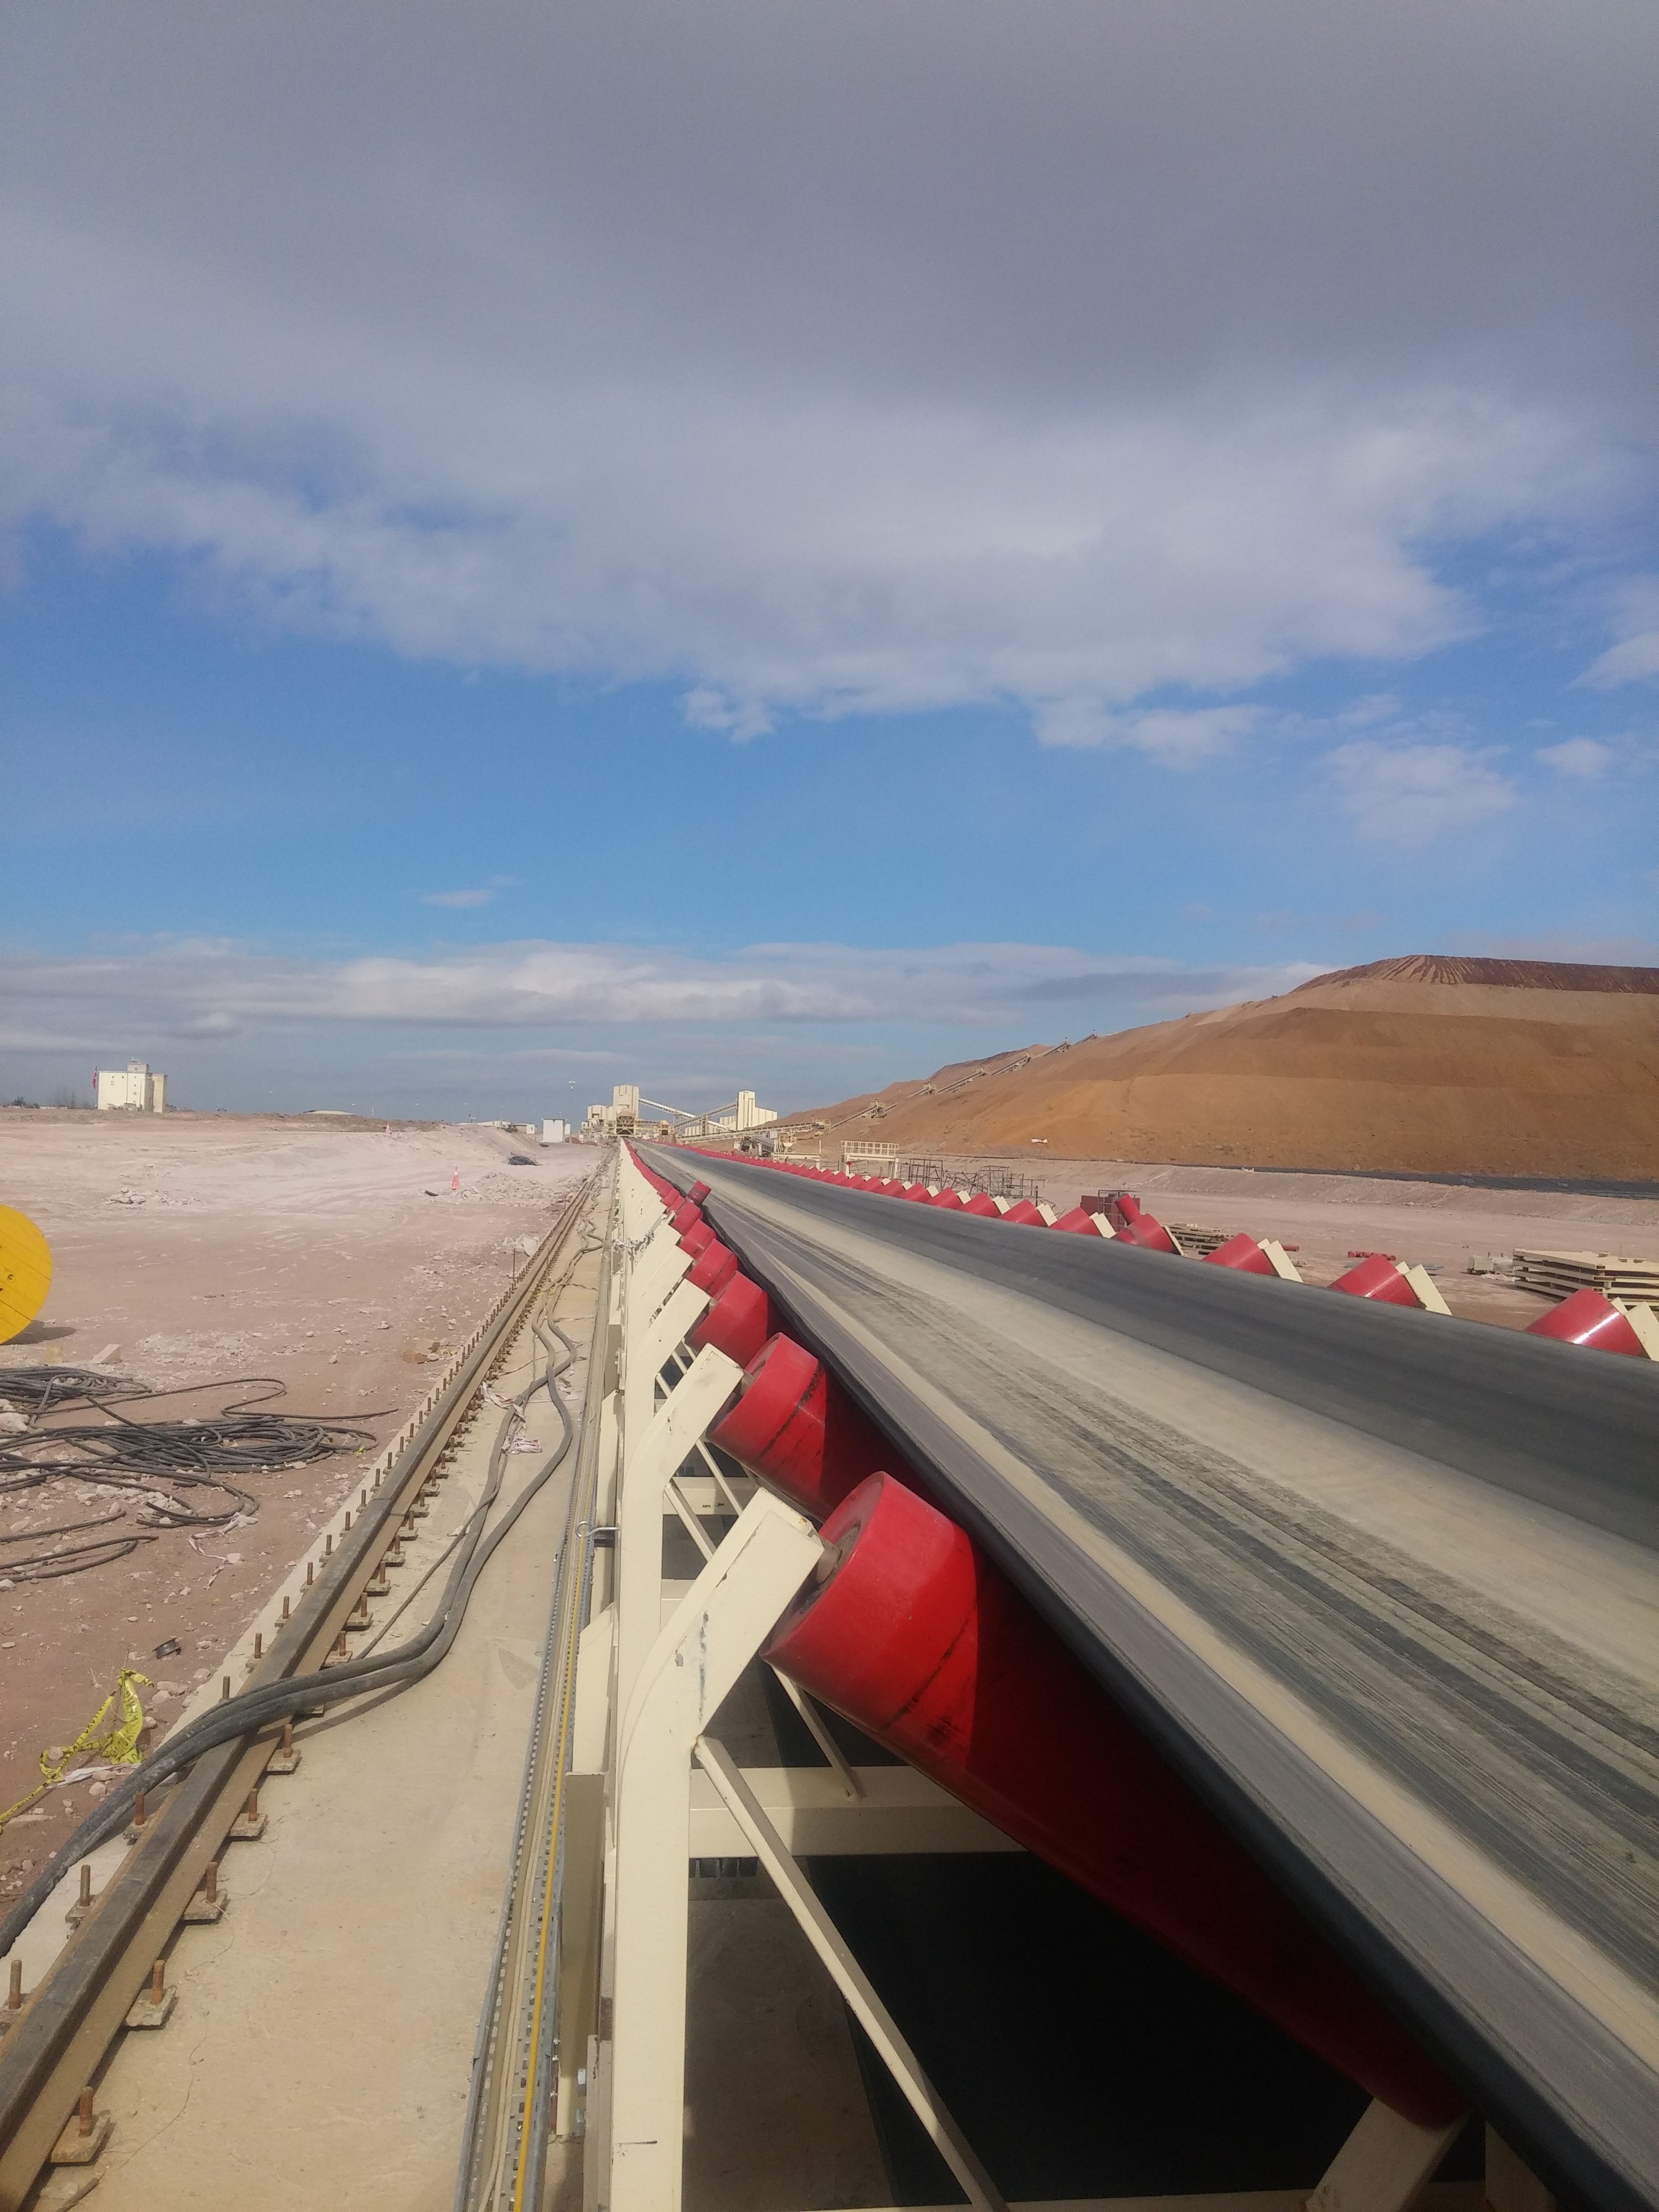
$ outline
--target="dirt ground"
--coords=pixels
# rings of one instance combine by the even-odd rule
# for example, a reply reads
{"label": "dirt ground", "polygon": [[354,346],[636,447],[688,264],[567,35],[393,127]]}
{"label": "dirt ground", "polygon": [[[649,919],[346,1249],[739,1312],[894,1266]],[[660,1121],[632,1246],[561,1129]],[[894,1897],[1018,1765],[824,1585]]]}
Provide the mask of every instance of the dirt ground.
{"label": "dirt ground", "polygon": [[[0,1200],[33,1218],[52,1243],[55,1278],[42,1316],[0,1352],[0,1365],[106,1364],[157,1389],[270,1376],[287,1388],[273,1410],[359,1419],[379,1443],[397,1430],[431,1382],[430,1367],[470,1333],[598,1156],[583,1148],[553,1150],[498,1130],[440,1125],[332,1124],[307,1118],[136,1115],[0,1109]],[[109,1510],[114,1494],[70,1479],[0,1498],[0,1810],[38,1784],[40,1752],[72,1743],[128,1664],[152,1678],[141,1697],[160,1725],[206,1675],[264,1594],[341,1503],[359,1462],[349,1455],[251,1480],[259,1510],[231,1530],[163,1531],[121,1561],[53,1581],[9,1583],[4,1560],[40,1547],[3,1540]],[[0,1899],[13,1894],[92,1803],[96,1784],[58,1789],[0,1832]],[[228,1386],[132,1409],[167,1419],[218,1410],[245,1393]],[[534,1167],[509,1166],[514,1151],[532,1155]],[[172,1640],[181,1650],[158,1660],[155,1647]]]}
{"label": "dirt ground", "polygon": [[1659,969],[1409,956],[1311,980],[1279,996],[1061,1044],[1037,1043],[790,1116],[842,1134],[894,1141],[904,1155],[1028,1146],[1267,1170],[1407,1171],[1652,1185],[1659,1157]]}

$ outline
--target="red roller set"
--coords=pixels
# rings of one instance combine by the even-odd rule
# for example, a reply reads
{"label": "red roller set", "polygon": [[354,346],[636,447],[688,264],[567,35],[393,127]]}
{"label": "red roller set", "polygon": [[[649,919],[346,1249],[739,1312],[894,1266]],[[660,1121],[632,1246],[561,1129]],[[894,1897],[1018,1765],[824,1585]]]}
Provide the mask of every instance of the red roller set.
{"label": "red roller set", "polygon": [[[764,1655],[782,1673],[1176,1953],[1234,1991],[1384,2104],[1424,2126],[1449,2124],[1465,2100],[1111,1699],[969,1534],[917,1490],[918,1478],[818,1359],[782,1332],[769,1297],[718,1243],[704,1246],[690,1280],[720,1251],[732,1262],[690,1342],[713,1345],[744,1362],[744,1376],[708,1439],[821,1527],[829,1550],[816,1576],[778,1626]],[[640,1164],[678,1226],[685,1203],[673,1186]],[[1138,1210],[1131,1223],[1168,1235]]]}
{"label": "red roller set", "polygon": [[1573,1292],[1528,1326],[1528,1334],[1576,1345],[1641,1358],[1647,1357],[1646,1350],[1627,1316],[1599,1290],[1587,1286]]}
{"label": "red roller set", "polygon": [[1241,1272],[1271,1276],[1276,1272],[1258,1241],[1241,1232],[1205,1256],[1205,1262]]}

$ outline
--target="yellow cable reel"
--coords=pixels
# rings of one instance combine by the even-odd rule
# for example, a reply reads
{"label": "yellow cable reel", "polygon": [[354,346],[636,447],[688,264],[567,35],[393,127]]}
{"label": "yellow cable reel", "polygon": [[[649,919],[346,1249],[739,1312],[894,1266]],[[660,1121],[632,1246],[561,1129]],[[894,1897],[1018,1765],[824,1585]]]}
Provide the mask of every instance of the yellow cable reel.
{"label": "yellow cable reel", "polygon": [[52,1258],[47,1241],[39,1227],[27,1216],[15,1209],[0,1205],[0,1343],[10,1342],[35,1318],[45,1304],[52,1280]]}

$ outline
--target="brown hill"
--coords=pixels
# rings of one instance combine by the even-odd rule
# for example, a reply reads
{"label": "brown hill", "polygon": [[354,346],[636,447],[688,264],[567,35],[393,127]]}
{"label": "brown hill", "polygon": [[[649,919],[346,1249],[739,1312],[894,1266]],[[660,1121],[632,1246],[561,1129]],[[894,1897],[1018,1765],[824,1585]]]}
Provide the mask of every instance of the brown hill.
{"label": "brown hill", "polygon": [[1319,976],[1281,996],[1060,1047],[1033,1046],[813,1111],[811,1118],[849,1134],[878,1136],[918,1153],[1024,1152],[1039,1139],[1053,1154],[1211,1164],[1379,1170],[1659,1181],[1659,969],[1415,955]]}

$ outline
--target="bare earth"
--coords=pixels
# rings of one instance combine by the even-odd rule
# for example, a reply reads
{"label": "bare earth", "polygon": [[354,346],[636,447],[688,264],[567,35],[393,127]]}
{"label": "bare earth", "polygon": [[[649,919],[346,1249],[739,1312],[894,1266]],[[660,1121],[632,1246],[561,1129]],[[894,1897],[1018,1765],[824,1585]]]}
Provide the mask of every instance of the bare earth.
{"label": "bare earth", "polygon": [[1659,1174],[1659,969],[1420,956],[1316,978],[1275,999],[1221,1008],[1142,1028],[963,1062],[793,1118],[824,1124],[832,1134],[896,1142],[906,1155],[1041,1143],[1057,1152],[1293,1170],[1363,1170],[1651,1183]]}
{"label": "bare earth", "polygon": [[[427,1366],[470,1332],[596,1157],[584,1149],[544,1151],[502,1132],[436,1125],[340,1125],[296,1118],[105,1115],[0,1109],[0,1200],[32,1217],[52,1244],[55,1280],[43,1316],[0,1353],[0,1364],[89,1364],[113,1344],[112,1366],[158,1389],[266,1375],[287,1386],[276,1410],[360,1418],[378,1441],[394,1432],[432,1379]],[[5,1557],[46,1547],[0,1545],[0,1810],[37,1785],[41,1750],[73,1742],[126,1665],[140,1666],[155,1686],[140,1693],[161,1725],[240,1632],[252,1607],[341,1503],[358,1462],[346,1456],[253,1479],[260,1510],[234,1530],[164,1531],[120,1562],[52,1582],[8,1584]],[[57,1790],[0,1832],[0,1899],[13,1893],[92,1804],[92,1784]],[[113,1493],[68,1480],[0,1499],[0,1540],[107,1510]],[[230,1387],[132,1409],[168,1419],[216,1410],[244,1394]],[[534,1168],[507,1166],[514,1150],[534,1154]],[[155,1647],[171,1639],[182,1651],[157,1660]]]}

